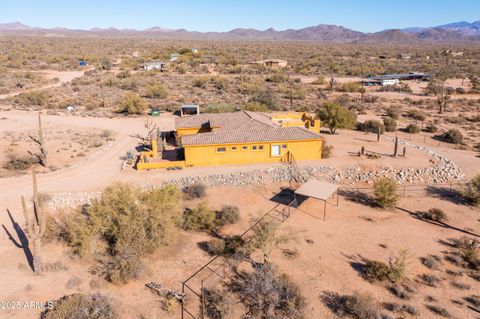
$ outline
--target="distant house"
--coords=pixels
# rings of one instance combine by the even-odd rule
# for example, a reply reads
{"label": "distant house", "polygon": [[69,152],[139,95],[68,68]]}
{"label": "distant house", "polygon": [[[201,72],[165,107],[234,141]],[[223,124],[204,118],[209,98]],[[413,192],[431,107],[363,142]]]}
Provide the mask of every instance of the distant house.
{"label": "distant house", "polygon": [[158,70],[163,71],[166,69],[167,65],[167,63],[166,62],[156,61],[152,61],[154,62],[149,62],[144,64],[143,67],[145,71]]}
{"label": "distant house", "polygon": [[197,53],[198,51],[198,49],[196,48],[192,48],[191,51],[193,53]]}
{"label": "distant house", "polygon": [[88,62],[84,60],[80,60],[79,62],[79,66],[82,67],[84,67],[88,66]]}
{"label": "distant house", "polygon": [[174,53],[170,54],[170,62],[174,62],[178,60],[177,59],[181,56],[179,53]]}
{"label": "distant house", "polygon": [[382,86],[386,86],[395,85],[399,83],[399,79],[382,79],[380,82]]}
{"label": "distant house", "polygon": [[464,53],[463,51],[452,51],[451,54],[452,56],[457,57],[462,57]]}
{"label": "distant house", "polygon": [[262,60],[253,62],[252,64],[266,66],[264,67],[275,68],[282,68],[287,66],[288,62],[284,60],[278,59],[265,59],[267,60]]}
{"label": "distant house", "polygon": [[412,55],[408,53],[401,53],[399,56],[399,58],[404,59],[411,59],[412,57]]}

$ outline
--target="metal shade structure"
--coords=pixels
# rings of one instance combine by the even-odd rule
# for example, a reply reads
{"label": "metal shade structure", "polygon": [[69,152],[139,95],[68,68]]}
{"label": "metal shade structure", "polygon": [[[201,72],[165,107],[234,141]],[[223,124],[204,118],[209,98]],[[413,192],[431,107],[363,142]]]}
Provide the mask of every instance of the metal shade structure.
{"label": "metal shade structure", "polygon": [[304,184],[300,187],[294,192],[295,196],[295,200],[297,195],[303,196],[308,198],[312,198],[320,200],[324,202],[324,216],[323,220],[325,221],[326,217],[326,206],[328,199],[334,197],[336,192],[336,207],[339,203],[339,187],[337,184],[329,183],[311,179]]}

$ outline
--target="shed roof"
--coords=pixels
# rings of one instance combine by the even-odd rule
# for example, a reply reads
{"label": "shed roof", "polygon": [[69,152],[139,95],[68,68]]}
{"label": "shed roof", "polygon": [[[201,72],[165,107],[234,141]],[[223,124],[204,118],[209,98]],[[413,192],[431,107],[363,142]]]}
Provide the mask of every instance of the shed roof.
{"label": "shed roof", "polygon": [[311,179],[308,181],[295,191],[295,194],[318,199],[325,201],[333,195],[337,190],[339,186],[336,184],[329,183]]}

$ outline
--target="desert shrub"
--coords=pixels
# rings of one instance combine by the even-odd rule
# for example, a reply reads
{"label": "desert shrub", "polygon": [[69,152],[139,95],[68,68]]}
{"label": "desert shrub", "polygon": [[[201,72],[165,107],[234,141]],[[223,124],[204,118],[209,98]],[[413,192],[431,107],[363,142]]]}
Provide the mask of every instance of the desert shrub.
{"label": "desert shrub", "polygon": [[474,295],[473,295],[463,298],[468,302],[474,306],[478,308],[480,308],[480,296]]}
{"label": "desert shrub", "polygon": [[383,134],[385,130],[384,124],[377,120],[367,120],[363,123],[357,123],[357,129],[361,131],[375,133],[377,133],[379,129],[380,130],[380,134]]}
{"label": "desert shrub", "polygon": [[379,179],[374,183],[374,194],[375,200],[378,205],[383,208],[393,207],[396,203],[398,198],[397,191],[397,185],[396,181],[392,178],[387,177],[383,177]]}
{"label": "desert shrub", "polygon": [[438,283],[441,281],[440,278],[434,275],[430,274],[423,274],[419,277],[424,281],[424,283],[432,287],[437,287]]}
{"label": "desert shrub", "polygon": [[243,109],[247,111],[260,112],[267,112],[268,110],[268,109],[265,105],[255,102],[249,102],[245,104],[244,103]]}
{"label": "desert shrub", "polygon": [[397,122],[393,118],[387,117],[385,118],[383,118],[383,124],[385,128],[385,131],[389,132],[393,132],[396,131],[397,126]]}
{"label": "desert shrub", "polygon": [[105,296],[98,294],[89,295],[81,294],[72,294],[74,295],[65,296],[58,300],[53,302],[53,307],[44,311],[41,316],[42,319],[116,319],[120,317],[111,301]]}
{"label": "desert shrub", "polygon": [[461,132],[459,130],[455,129],[451,129],[441,135],[441,138],[445,141],[449,143],[456,144],[461,144],[463,141],[463,136]]}
{"label": "desert shrub", "polygon": [[441,209],[437,208],[431,208],[426,212],[421,213],[421,217],[426,219],[439,222],[447,220],[447,217],[445,213]]}
{"label": "desert shrub", "polygon": [[218,90],[223,90],[228,88],[229,83],[228,78],[221,76],[213,76],[215,77],[211,77],[210,81],[211,81],[214,87]]}
{"label": "desert shrub", "polygon": [[440,316],[447,318],[452,318],[452,316],[448,311],[448,310],[442,307],[435,305],[426,305],[427,308],[434,313]]}
{"label": "desert shrub", "polygon": [[203,198],[207,195],[206,190],[206,186],[203,184],[199,183],[195,183],[191,185],[184,188],[183,191],[187,199]]}
{"label": "desert shrub", "polygon": [[167,98],[168,94],[168,90],[162,86],[158,84],[151,84],[146,87],[145,92],[145,97],[152,99],[163,99]]}
{"label": "desert shrub", "polygon": [[[296,240],[296,234],[289,230],[279,231],[279,224],[274,221],[262,219],[253,228],[253,234],[250,238],[249,243],[251,249],[258,249],[262,252],[265,259],[268,259],[274,249],[293,240]],[[258,220],[254,217],[251,222],[253,224]]]}
{"label": "desert shrub", "polygon": [[225,319],[229,317],[232,311],[232,305],[233,301],[228,292],[215,289],[204,289],[203,293],[205,305],[205,311],[208,319]]}
{"label": "desert shrub", "polygon": [[333,149],[334,149],[333,145],[328,145],[326,141],[324,140],[322,144],[322,148],[321,157],[323,159],[330,158],[333,154]]}
{"label": "desert shrub", "polygon": [[216,225],[216,212],[210,209],[206,203],[201,203],[196,207],[190,210],[186,210],[184,216],[183,228],[187,230],[206,231],[214,229]]}
{"label": "desert shrub", "polygon": [[350,129],[354,127],[356,123],[356,114],[352,112],[346,108],[340,105],[335,103],[327,102],[321,106],[317,112],[317,117],[321,120],[323,125],[329,128],[331,134],[335,134],[336,130],[344,128],[346,129]]}
{"label": "desert shrub", "polygon": [[400,115],[399,107],[390,107],[386,112],[387,117],[391,118],[395,120],[398,120]]}
{"label": "desert shrub", "polygon": [[66,288],[69,289],[77,288],[81,285],[82,281],[81,278],[77,277],[78,276],[74,276],[68,280],[66,284]]}
{"label": "desert shrub", "polygon": [[117,113],[138,114],[142,114],[147,108],[147,104],[142,98],[135,94],[131,92],[127,92],[119,102],[119,107],[118,105]]}
{"label": "desert shrub", "polygon": [[411,123],[406,126],[405,131],[408,133],[416,134],[420,132],[420,127],[418,125]]}
{"label": "desert shrub", "polygon": [[222,226],[236,223],[240,220],[239,208],[235,206],[226,205],[222,207],[222,208],[218,213],[217,211],[216,221],[217,225]]}
{"label": "desert shrub", "polygon": [[305,299],[298,288],[286,274],[278,275],[275,266],[269,263],[266,263],[258,267],[252,272],[243,272],[238,274],[233,281],[232,286],[233,291],[238,294],[239,298],[246,308],[250,318],[284,318],[299,319],[304,318],[304,311],[306,304]]}
{"label": "desert shrub", "polygon": [[325,84],[325,77],[320,75],[311,83],[314,85],[321,85]]}
{"label": "desert shrub", "polygon": [[195,77],[192,82],[192,84],[194,87],[201,88],[205,88],[209,79],[208,78],[203,76],[198,76],[200,77]]}
{"label": "desert shrub", "polygon": [[382,317],[380,306],[370,294],[361,294],[356,292],[352,295],[348,295],[340,296],[336,295],[334,298],[330,297],[330,299],[335,299],[329,301],[330,306],[334,311],[334,312],[341,317],[348,316],[355,319],[377,319]]}
{"label": "desert shrub", "polygon": [[4,162],[3,167],[4,168],[8,170],[26,170],[28,169],[34,165],[39,163],[38,159],[36,157],[32,156],[21,156],[21,157],[11,154],[9,154],[6,162]]}
{"label": "desert shrub", "polygon": [[441,259],[437,256],[433,255],[429,255],[429,256],[421,258],[421,263],[430,269],[437,269],[438,267],[441,263]]}
{"label": "desert shrub", "polygon": [[367,260],[363,266],[363,270],[365,278],[370,282],[381,281],[389,281],[393,283],[398,283],[402,281],[405,277],[406,273],[406,258],[407,260],[406,252],[402,251],[399,255],[389,259],[388,264],[380,261],[372,260]]}
{"label": "desert shrub", "polygon": [[208,104],[205,108],[205,113],[221,113],[234,112],[238,109],[237,108],[235,105],[227,103],[210,103],[212,104]]}
{"label": "desert shrub", "polygon": [[268,88],[267,89],[261,90],[252,95],[252,96],[249,101],[250,102],[255,102],[264,105],[267,109],[272,110],[278,110],[280,109],[276,101],[275,96],[272,90]]}
{"label": "desert shrub", "polygon": [[149,191],[142,191],[138,188],[125,184],[116,183],[104,190],[100,199],[94,200],[90,206],[85,208],[84,212],[73,217],[68,224],[65,236],[67,241],[77,254],[85,255],[103,248],[106,257],[102,264],[102,271],[109,280],[115,283],[124,283],[132,278],[136,278],[141,267],[141,257],[153,252],[159,247],[170,243],[174,238],[181,221],[180,194],[175,187],[169,186]]}
{"label": "desert shrub", "polygon": [[426,131],[430,133],[434,133],[438,131],[438,127],[432,124],[428,124],[425,129]]}
{"label": "desert shrub", "polygon": [[425,120],[427,116],[423,111],[415,110],[411,110],[407,112],[406,116],[415,120],[421,121],[425,121]]}
{"label": "desert shrub", "polygon": [[456,93],[459,94],[465,94],[466,92],[466,90],[465,89],[461,87],[457,87],[455,90]]}
{"label": "desert shrub", "polygon": [[463,190],[463,194],[466,199],[473,205],[479,205],[480,203],[480,175],[477,175],[471,179],[465,186],[465,189]]}
{"label": "desert shrub", "polygon": [[25,92],[18,95],[15,99],[16,103],[24,105],[30,105],[45,106],[47,102],[48,97],[46,93],[43,91],[32,91],[28,92]]}
{"label": "desert shrub", "polygon": [[362,85],[360,83],[356,82],[345,82],[347,83],[343,83],[338,89],[342,92],[358,92],[362,89]]}

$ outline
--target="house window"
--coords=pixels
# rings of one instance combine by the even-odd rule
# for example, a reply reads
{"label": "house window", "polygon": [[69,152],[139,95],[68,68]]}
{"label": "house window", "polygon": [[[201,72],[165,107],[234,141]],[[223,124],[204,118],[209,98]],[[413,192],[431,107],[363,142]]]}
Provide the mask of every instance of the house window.
{"label": "house window", "polygon": [[238,147],[235,146],[231,147],[232,152],[233,151],[236,151],[238,149],[236,148]]}
{"label": "house window", "polygon": [[264,148],[263,144],[262,146],[261,144],[258,148],[259,150],[263,150]]}
{"label": "house window", "polygon": [[272,157],[276,157],[280,156],[281,152],[281,145],[272,145],[271,148],[271,155]]}
{"label": "house window", "polygon": [[253,147],[252,145],[252,150],[255,151],[257,150],[257,146],[255,144]]}
{"label": "house window", "polygon": [[243,151],[248,150],[248,146],[242,146],[242,149]]}
{"label": "house window", "polygon": [[282,149],[286,149],[287,147],[287,145],[286,144],[282,144]]}
{"label": "house window", "polygon": [[216,147],[216,152],[219,153],[225,153],[226,151],[226,147],[218,147],[217,149]]}

